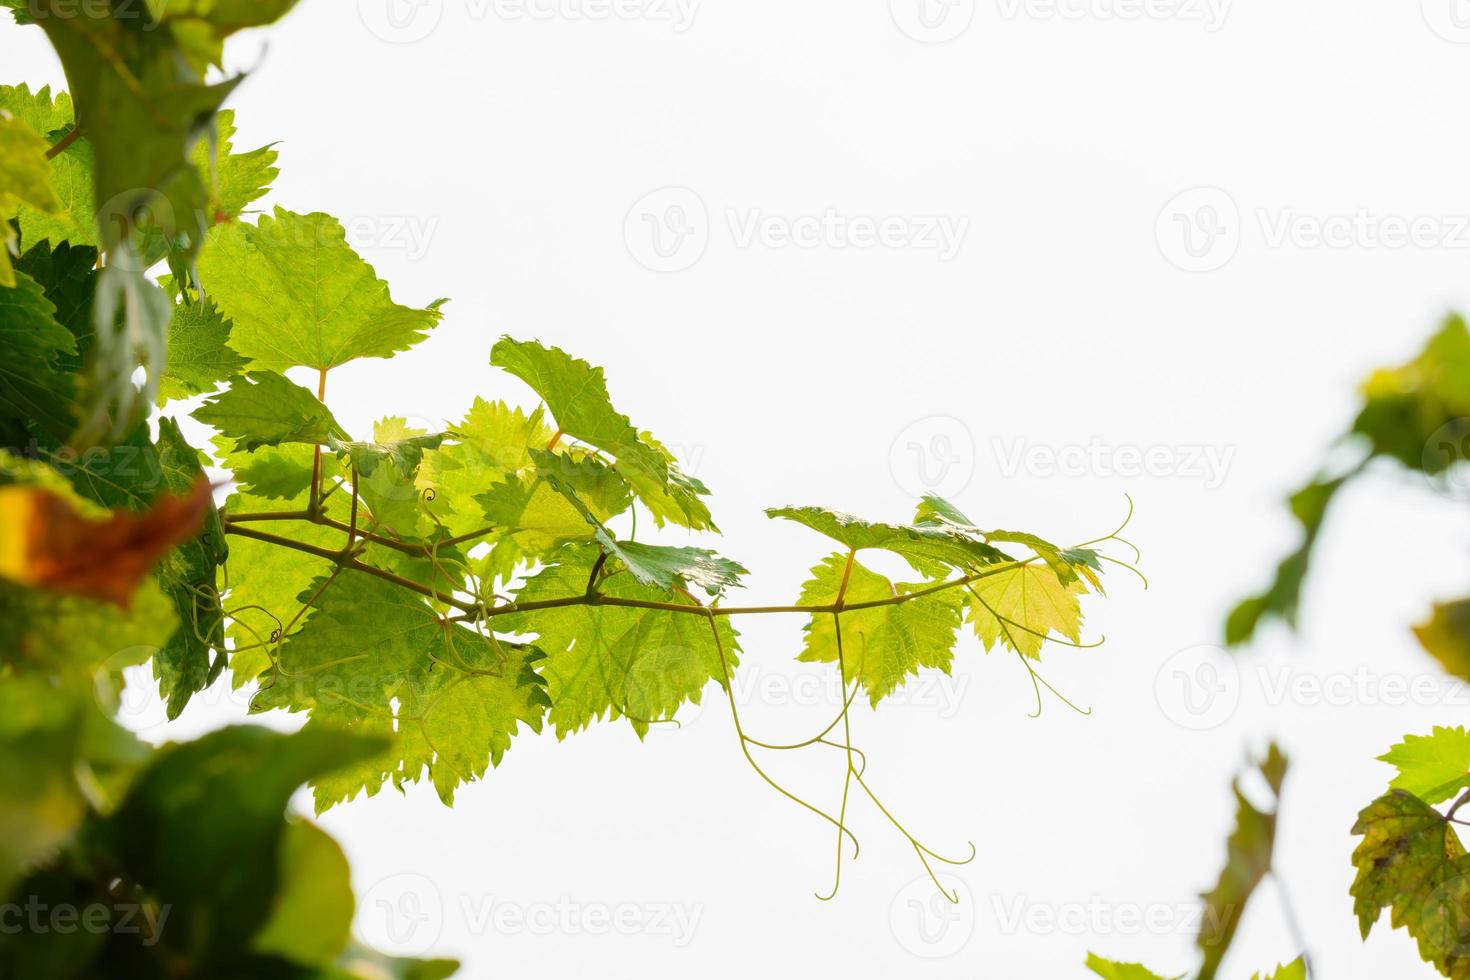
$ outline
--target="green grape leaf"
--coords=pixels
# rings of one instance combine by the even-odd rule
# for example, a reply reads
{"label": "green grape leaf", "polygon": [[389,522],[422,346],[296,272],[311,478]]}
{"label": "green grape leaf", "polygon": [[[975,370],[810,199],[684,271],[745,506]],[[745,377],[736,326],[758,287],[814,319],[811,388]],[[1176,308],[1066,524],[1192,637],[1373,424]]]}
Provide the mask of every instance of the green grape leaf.
{"label": "green grape leaf", "polygon": [[597,530],[552,482],[532,476],[493,484],[488,491],[475,497],[482,510],[481,524],[488,523],[496,528],[494,536],[498,563],[506,573],[517,563],[549,554],[567,542],[592,539]]}
{"label": "green grape leaf", "polygon": [[[297,599],[315,579],[332,571],[332,561],[242,536],[231,536],[227,568],[229,588],[225,603],[231,614],[227,634],[236,642],[229,661],[233,685],[237,690],[271,666],[271,647],[280,640],[298,613],[308,622],[312,610]],[[236,493],[225,502],[225,514],[304,508],[310,476],[310,447],[290,445],[280,448],[283,459],[290,450],[305,458],[307,471],[300,495],[283,501]],[[339,549],[345,544],[345,535],[331,528],[305,521],[291,523],[291,537],[298,542],[320,548]],[[339,494],[329,499],[328,515],[340,519],[347,517],[340,509]],[[258,452],[268,454],[278,451],[265,449]]]}
{"label": "green grape leaf", "polygon": [[397,785],[418,780],[425,765],[441,798],[450,804],[457,786],[478,778],[501,760],[521,722],[538,732],[547,704],[542,682],[532,668],[540,654],[505,644],[461,626],[449,626],[416,593],[355,570],[315,581],[302,596],[315,610],[302,628],[285,639],[275,666],[265,672],[251,710],[310,710],[314,724],[334,724],[371,730],[389,720],[397,732],[384,751],[340,772],[329,784],[316,786],[319,810],[365,790],[371,796],[391,777]]}
{"label": "green grape leaf", "polygon": [[1411,794],[1395,789],[1375,800],[1361,811],[1351,833],[1363,837],[1351,857],[1357,872],[1350,890],[1364,940],[1386,907],[1391,909],[1391,927],[1404,928],[1416,939],[1421,958],[1437,967],[1444,976],[1460,978],[1470,975],[1470,957],[1467,953],[1470,931],[1470,861],[1451,824],[1432,807]]}
{"label": "green grape leaf", "polygon": [[1034,551],[1047,565],[1063,585],[1069,584],[1079,577],[1079,570],[1093,585],[1097,584],[1096,574],[1101,571],[1100,560],[1094,551],[1083,548],[1065,549],[1033,534],[1018,531],[992,530],[985,533],[988,540],[1022,545]]}
{"label": "green grape leaf", "polygon": [[21,204],[49,212],[57,211],[61,206],[49,183],[49,167],[46,154],[50,147],[46,139],[22,119],[0,109],[0,212],[10,216]]}
{"label": "green grape leaf", "polygon": [[740,577],[749,573],[742,565],[707,549],[654,545],[628,541],[613,541],[605,546],[611,555],[617,558],[640,583],[654,586],[665,591],[701,589],[712,598],[722,596],[728,589],[740,586]]}
{"label": "green grape leaf", "polygon": [[[1452,314],[1416,357],[1401,366],[1377,371],[1362,385],[1363,404],[1349,434],[1362,449],[1362,458],[1343,475],[1316,480],[1291,497],[1291,509],[1304,530],[1302,546],[1282,561],[1268,590],[1242,601],[1230,614],[1226,624],[1226,641],[1234,645],[1249,640],[1261,622],[1278,617],[1293,625],[1312,550],[1333,496],[1373,458],[1385,457],[1435,478],[1470,459],[1470,334],[1463,318]],[[1464,658],[1457,653],[1453,635],[1436,631],[1432,621],[1429,634],[1437,642],[1431,650],[1453,672],[1464,670]]]}
{"label": "green grape leaf", "polygon": [[331,439],[348,437],[330,412],[311,392],[280,375],[269,371],[252,371],[235,379],[228,388],[208,399],[191,414],[195,419],[216,429],[222,435],[235,441],[235,451],[250,452],[262,446],[274,446],[289,442],[316,444],[328,443]]}
{"label": "green grape leaf", "polygon": [[50,213],[59,211],[62,206],[50,183],[50,168],[46,155],[49,145],[26,121],[0,109],[0,220],[4,241],[0,245],[0,287],[14,287],[15,279],[10,256],[19,251],[9,219],[22,205]]}
{"label": "green grape leaf", "polygon": [[256,726],[237,726],[210,733],[196,741],[164,747],[138,778],[117,810],[94,830],[93,839],[116,860],[116,873],[148,890],[158,901],[180,911],[160,933],[164,947],[189,956],[206,976],[249,949],[257,932],[270,923],[274,900],[291,881],[282,879],[280,859],[289,833],[282,815],[292,794],[303,782],[378,750],[378,742],[337,732],[307,731],[285,736]]}
{"label": "green grape leaf", "polygon": [[110,603],[40,591],[0,582],[0,662],[16,668],[70,674],[89,674],[122,650],[134,655],[133,662],[141,664],[168,639],[178,625],[171,603],[152,581],[144,581],[135,594],[127,612]]}
{"label": "green grape leaf", "polygon": [[114,444],[103,451],[76,453],[65,446],[41,446],[41,455],[64,475],[77,494],[107,509],[145,510],[153,500],[164,479],[163,469],[147,423],[139,423]]}
{"label": "green grape leaf", "polygon": [[216,134],[212,151],[208,141],[201,141],[195,148],[192,159],[199,172],[214,177],[209,181],[212,222],[217,223],[238,218],[250,204],[266,194],[279,171],[274,165],[278,155],[270,145],[239,153],[233,152],[232,139],[235,133],[233,110],[223,109],[215,117]]}
{"label": "green grape leaf", "polygon": [[[1067,584],[1080,575],[1095,589],[1100,590],[1101,559],[1096,551],[1083,547],[1063,548],[1035,535],[1023,532],[981,529],[950,502],[935,495],[925,495],[917,508],[914,524],[919,527],[936,527],[948,529],[971,539],[1018,543],[1031,549],[1051,567],[1061,582]],[[1008,560],[1003,556],[995,560]]]}
{"label": "green grape leaf", "polygon": [[[554,488],[582,519],[583,534],[568,533],[564,539],[574,540],[590,530],[606,554],[615,559],[643,585],[652,585],[666,592],[686,591],[691,587],[703,588],[711,597],[721,596],[728,589],[739,585],[739,577],[748,573],[744,567],[707,549],[655,545],[617,540],[575,487],[585,487],[586,495],[604,508],[625,506],[627,501],[625,486],[613,470],[590,458],[574,461],[535,449],[532,453],[542,481]],[[612,477],[617,487],[609,492],[603,477]],[[494,520],[494,514],[487,508],[487,516]]]}
{"label": "green grape leaf", "polygon": [[218,37],[224,38],[240,30],[272,24],[293,8],[298,0],[146,0],[147,7],[154,17],[174,28],[181,21],[197,20],[206,23]]}
{"label": "green grape leaf", "polygon": [[75,354],[76,347],[72,335],[55,320],[56,308],[46,297],[40,285],[24,273],[15,272],[12,287],[0,287],[0,348],[6,352],[0,363],[0,416],[34,423],[56,440],[66,439],[73,430],[73,379],[57,367],[62,359]]}
{"label": "green grape leaf", "polygon": [[[712,680],[724,685],[728,670],[733,671],[738,661],[736,634],[725,616],[714,619],[690,613],[599,604],[562,606],[496,617],[496,627],[536,638],[536,645],[547,655],[540,672],[546,678],[551,702],[550,719],[560,740],[597,720],[626,717],[641,739],[652,723],[670,718],[684,702],[700,703],[704,688]],[[599,553],[594,547],[572,545],[562,550],[514,596],[518,605],[582,595],[586,591]],[[630,575],[613,573],[600,581],[597,591],[609,597],[695,606],[685,597],[639,583]],[[720,632],[718,645],[711,624]]]}
{"label": "green grape leaf", "polygon": [[1232,942],[1248,902],[1263,878],[1271,870],[1279,805],[1279,789],[1284,776],[1287,762],[1273,742],[1265,759],[1256,765],[1274,791],[1276,808],[1268,812],[1258,808],[1243,794],[1238,778],[1232,787],[1237,807],[1235,828],[1227,840],[1225,864],[1213,889],[1201,896],[1206,905],[1196,944],[1203,954],[1203,960],[1197,980],[1213,980]]}
{"label": "green grape leaf", "polygon": [[422,538],[425,530],[424,505],[417,482],[417,473],[426,450],[434,449],[442,443],[445,435],[407,428],[404,418],[390,417],[375,423],[373,442],[359,442],[330,437],[328,444],[341,460],[344,472],[356,469],[358,490],[374,524],[394,537],[405,540]]}
{"label": "green grape leaf", "polygon": [[[7,776],[0,788],[0,892],[10,896],[15,880],[72,838],[89,808],[90,794],[99,784],[109,792],[136,767],[148,749],[100,712],[92,678],[84,674],[59,683],[55,677],[22,667],[10,673],[0,688],[0,768]],[[0,973],[7,969],[3,938],[0,934]],[[7,593],[0,588],[0,609],[8,606]],[[13,971],[4,975],[24,975]]]}
{"label": "green grape leaf", "polygon": [[1435,726],[1430,736],[1405,735],[1402,741],[1378,759],[1396,767],[1398,771],[1390,786],[1412,794],[1427,804],[1434,804],[1448,799],[1470,786],[1470,732],[1462,727],[1447,727]]}
{"label": "green grape leaf", "polygon": [[640,433],[611,403],[603,370],[573,357],[558,348],[504,337],[493,347],[490,361],[524,381],[543,399],[561,433],[614,456],[617,469],[662,528],[666,521],[695,530],[716,530],[700,497],[708,493],[704,485],[678,471],[666,449],[649,435]]}
{"label": "green grape leaf", "polygon": [[135,224],[124,216],[150,215],[149,232],[156,232],[162,240],[185,242],[184,252],[192,256],[202,242],[207,223],[205,187],[197,170],[189,164],[189,153],[197,140],[212,130],[212,116],[240,78],[205,85],[198,71],[186,65],[171,31],[121,30],[110,7],[90,7],[38,19],[60,58],[70,86],[79,125],[86,129],[94,160],[94,198],[102,212],[97,223],[103,249],[110,254],[130,241]]}
{"label": "green grape leaf", "polygon": [[445,438],[445,433],[430,434],[424,430],[408,429],[402,417],[389,417],[375,424],[374,442],[362,442],[332,438],[328,440],[328,445],[341,458],[357,469],[360,477],[371,477],[381,463],[389,463],[396,466],[401,473],[412,474],[419,468],[426,450],[439,448]]}
{"label": "green grape leaf", "polygon": [[232,346],[256,367],[280,372],[295,365],[324,371],[361,357],[389,357],[416,344],[440,321],[439,301],[422,310],[393,303],[387,285],[346,241],[345,232],[339,221],[323,213],[297,214],[277,207],[273,216],[262,215],[254,225],[234,221],[216,227],[198,263],[200,282],[221,313],[233,322]]}
{"label": "green grape leaf", "polygon": [[507,580],[520,564],[541,559],[567,543],[598,538],[607,546],[613,538],[601,522],[627,509],[632,499],[629,487],[616,470],[584,452],[551,453],[540,449],[527,449],[527,457],[534,467],[520,475],[492,485],[488,491],[475,497],[481,508],[482,520],[496,529],[489,539],[495,546],[487,560],[487,572]]}
{"label": "green grape leaf", "polygon": [[[313,468],[314,453],[311,445],[302,443],[283,443],[278,446],[263,446],[251,451],[236,451],[232,440],[217,434],[212,441],[222,465],[232,471],[237,488],[245,495],[254,498],[298,502],[305,506]],[[329,482],[340,474],[336,458],[331,455],[323,455],[321,464],[324,482]],[[257,508],[252,504],[252,509],[268,509],[263,506]]]}
{"label": "green grape leaf", "polygon": [[[1470,416],[1470,330],[1460,315],[1451,315],[1415,358],[1400,367],[1376,371],[1362,386],[1364,403],[1351,431],[1368,441],[1372,455],[1392,457],[1408,468],[1436,475],[1464,459],[1463,437],[1470,433],[1465,427],[1465,419]],[[1437,437],[1444,438],[1447,425],[1453,437],[1440,444]]]}
{"label": "green grape leaf", "polygon": [[278,853],[279,883],[267,920],[254,937],[252,947],[258,953],[281,956],[298,964],[329,967],[349,943],[355,905],[348,862],[339,845],[325,832],[310,822],[294,820],[287,822]]}
{"label": "green grape leaf", "polygon": [[412,714],[399,713],[399,729],[410,728],[409,740],[418,737],[435,754],[429,768],[432,782],[445,805],[452,804],[457,786],[482,778],[491,766],[498,766],[521,722],[538,733],[550,704],[545,681],[535,669],[542,656],[534,647],[508,651],[510,660],[495,665],[496,673],[436,671],[428,675],[428,682],[419,690]]}
{"label": "green grape leaf", "polygon": [[539,408],[528,415],[501,402],[487,402],[477,397],[465,418],[451,429],[450,434],[455,441],[425,453],[417,482],[426,493],[428,508],[452,534],[463,535],[484,528],[487,522],[476,497],[496,484],[512,482],[517,475],[531,465],[529,452],[532,447],[543,447],[553,435],[542,422],[543,413]]}
{"label": "green grape leaf", "polygon": [[1039,659],[1040,651],[1048,636],[1055,633],[1075,643],[1079,642],[1082,620],[1079,596],[1086,590],[1082,580],[1076,577],[1064,584],[1049,565],[1017,565],[983,577],[965,587],[969,621],[987,650],[993,649],[997,642],[1030,658]]}
{"label": "green grape leaf", "polygon": [[620,462],[619,469],[653,517],[656,525],[662,528],[667,522],[695,530],[719,531],[713,522],[708,507],[702,498],[711,493],[704,483],[691,475],[684,473],[673,453],[646,431],[639,433],[640,441],[662,456],[666,470],[664,479],[661,483],[652,472]]}
{"label": "green grape leaf", "polygon": [[[218,571],[229,555],[218,511],[211,504],[201,532],[166,555],[158,569],[159,582],[173,600],[180,624],[163,647],[154,655],[153,668],[171,720],[177,718],[194,694],[207,688],[218,676],[225,664],[224,652],[215,653],[224,643],[223,609],[220,599]],[[188,492],[204,475],[198,452],[184,440],[174,419],[159,418],[158,460],[163,477],[161,490],[177,494]]]}
{"label": "green grape leaf", "polygon": [[[834,554],[812,569],[813,578],[803,585],[798,602],[804,605],[826,605],[835,603],[846,579],[842,619],[841,650],[845,682],[860,681],[874,706],[926,666],[950,672],[955,636],[961,620],[961,601],[953,588],[901,602],[864,608],[849,608],[857,604],[890,600],[918,587],[894,584],[888,579],[870,570],[843,554]],[[811,662],[839,662],[839,653],[836,617],[827,613],[815,613],[805,628],[805,641],[799,660]]]}
{"label": "green grape leaf", "polygon": [[231,326],[206,299],[176,304],[173,308],[168,333],[167,355],[165,372],[159,383],[159,401],[184,398],[213,391],[222,383],[242,373],[247,362],[229,346]]}
{"label": "green grape leaf", "polygon": [[[442,959],[425,960],[390,956],[352,942],[338,959],[338,969],[347,973],[351,977],[367,980],[445,980],[457,972],[460,965],[456,960]],[[330,980],[340,980],[335,973],[330,975]]]}
{"label": "green grape leaf", "polygon": [[1226,643],[1236,645],[1249,641],[1263,621],[1278,617],[1294,627],[1301,592],[1308,570],[1311,554],[1332,500],[1347,478],[1340,478],[1314,481],[1293,494],[1289,501],[1290,509],[1303,529],[1304,539],[1299,549],[1281,561],[1272,583],[1266,591],[1242,601],[1229,614],[1226,626]]}
{"label": "green grape leaf", "polygon": [[821,507],[809,506],[766,509],[767,517],[790,520],[804,525],[839,542],[850,550],[877,549],[891,551],[903,557],[921,573],[932,578],[942,577],[948,567],[970,572],[988,564],[1010,560],[1005,554],[954,526],[946,525],[898,525],[869,522],[851,515]]}
{"label": "green grape leaf", "polygon": [[97,276],[96,267],[98,254],[95,248],[62,243],[53,247],[49,242],[40,242],[30,246],[14,266],[16,270],[32,278],[42,287],[46,299],[55,308],[54,319],[74,337],[74,352],[61,352],[55,361],[58,367],[68,373],[79,373],[93,337],[91,311]]}
{"label": "green grape leaf", "polygon": [[[261,690],[252,703],[252,711],[279,708],[294,710],[312,709],[316,717],[335,715],[350,719],[363,711],[388,711],[406,683],[432,663],[430,654],[446,645],[446,631],[438,615],[416,594],[361,572],[343,572],[315,579],[298,598],[314,610],[302,629],[287,635],[279,651],[277,665],[263,678]],[[449,663],[448,653],[440,651],[439,658]]]}
{"label": "green grape leaf", "polygon": [[50,185],[61,207],[53,213],[29,207],[21,207],[19,215],[19,225],[22,242],[28,249],[46,240],[57,245],[66,242],[74,246],[97,246],[99,242],[93,182],[93,149],[85,139],[78,138],[50,161]]}
{"label": "green grape leaf", "polygon": [[1415,634],[1426,651],[1434,657],[1449,674],[1464,679],[1470,679],[1470,598],[1436,604],[1430,619],[1414,628]]}
{"label": "green grape leaf", "polygon": [[1126,963],[1104,959],[1096,954],[1089,952],[1086,965],[1089,970],[1105,980],[1183,980],[1183,974],[1172,978],[1166,978],[1149,970],[1137,963]]}
{"label": "green grape leaf", "polygon": [[1260,973],[1253,974],[1252,980],[1307,980],[1306,961],[1304,957],[1299,957],[1290,963],[1278,966],[1275,971],[1268,976]]}
{"label": "green grape leaf", "polygon": [[27,124],[32,130],[41,136],[51,139],[53,134],[70,126],[73,121],[73,110],[70,96],[64,91],[55,92],[54,99],[49,85],[43,86],[33,93],[25,82],[17,85],[0,85],[0,108]]}

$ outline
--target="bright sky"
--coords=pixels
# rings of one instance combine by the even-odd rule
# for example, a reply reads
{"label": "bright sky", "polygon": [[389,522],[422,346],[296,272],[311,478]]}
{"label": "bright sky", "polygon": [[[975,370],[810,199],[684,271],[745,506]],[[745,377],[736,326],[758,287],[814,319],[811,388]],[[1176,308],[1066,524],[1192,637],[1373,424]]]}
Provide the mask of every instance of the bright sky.
{"label": "bright sky", "polygon": [[[789,601],[826,546],[815,534],[762,516],[766,506],[818,502],[882,520],[910,517],[916,492],[941,490],[978,521],[1074,542],[1108,532],[1133,497],[1149,592],[1119,569],[1087,620],[1102,649],[1047,653],[1042,672],[1092,717],[1048,699],[1039,721],[1020,665],[963,638],[953,679],[927,678],[896,704],[854,715],[873,785],[939,851],[979,850],[953,877],[967,898],[957,912],[936,905],[911,850],[867,804],[853,810],[864,851],[828,904],[833,841],[826,826],[769,790],[745,765],[719,700],[642,743],[621,723],[570,738],[522,736],[499,768],[446,811],[427,787],[343,807],[324,820],[350,853],[371,939],[463,956],[469,977],[571,976],[590,963],[604,976],[1071,977],[1089,949],[1177,974],[1191,967],[1196,894],[1214,882],[1232,816],[1228,782],[1249,748],[1277,735],[1292,757],[1278,854],[1322,978],[1427,975],[1408,936],[1381,928],[1363,945],[1351,912],[1348,827],[1390,776],[1374,759],[1403,734],[1463,720],[1470,693],[1444,683],[1408,633],[1433,597],[1466,593],[1464,506],[1403,476],[1386,475],[1351,491],[1329,525],[1297,638],[1275,631],[1235,661],[1214,653],[1224,613],[1295,541],[1281,501],[1352,418],[1355,383],[1373,366],[1407,358],[1448,308],[1469,306],[1470,210],[1464,101],[1470,66],[1453,2],[1157,0],[816,0],[525,0],[308,0],[278,27],[238,42],[229,67],[253,70],[234,101],[242,148],[279,140],[281,174],[268,203],[336,214],[402,303],[451,297],[444,324],[413,353],[335,371],[328,398],[339,419],[362,432],[380,415],[457,419],[476,394],[529,402],[529,390],[487,364],[500,333],[552,342],[605,367],[617,406],[677,450],[712,489],[721,549],[752,569],[751,601]],[[822,726],[838,705],[826,672],[795,663],[800,621],[773,617],[742,624],[746,654],[737,691],[752,728],[777,741]],[[1243,979],[1294,955],[1270,888],[1251,907],[1227,975]],[[4,81],[63,82],[39,31],[0,25]],[[243,704],[219,690],[149,737],[181,737],[243,716]],[[841,760],[813,753],[772,763],[813,795],[835,801]],[[389,934],[390,909],[419,927]]]}

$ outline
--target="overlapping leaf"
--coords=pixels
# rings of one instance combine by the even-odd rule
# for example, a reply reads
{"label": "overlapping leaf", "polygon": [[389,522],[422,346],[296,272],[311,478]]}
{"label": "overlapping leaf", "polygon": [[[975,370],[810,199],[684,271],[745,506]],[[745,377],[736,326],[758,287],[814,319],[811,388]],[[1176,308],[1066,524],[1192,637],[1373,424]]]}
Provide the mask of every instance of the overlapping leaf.
{"label": "overlapping leaf", "polygon": [[1106,959],[1089,952],[1086,965],[1090,971],[1105,980],[1183,980],[1183,974],[1169,979],[1149,970],[1140,964],[1120,962]]}
{"label": "overlapping leaf", "polygon": [[23,205],[48,213],[59,211],[62,205],[50,184],[48,163],[46,154],[50,144],[25,120],[0,107],[0,229],[0,238],[0,287],[15,286],[15,279],[11,264],[12,253],[19,251],[8,219]]}
{"label": "overlapping leaf", "polygon": [[275,446],[289,442],[324,444],[333,439],[348,439],[347,435],[326,407],[311,392],[281,375],[270,371],[252,371],[235,379],[228,388],[212,397],[192,413],[193,417],[217,430],[221,435],[234,440],[236,451],[250,452],[262,446]]}
{"label": "overlapping leaf", "polygon": [[488,765],[498,763],[521,723],[539,731],[547,704],[543,683],[531,668],[540,655],[445,621],[415,593],[355,570],[315,580],[301,598],[315,610],[300,629],[286,638],[274,665],[264,675],[252,709],[310,710],[314,725],[329,724],[356,729],[396,732],[385,751],[345,770],[316,794],[319,810],[364,790],[371,796],[389,779],[398,784],[417,780],[426,765],[442,798],[451,802],[456,786],[484,775]]}
{"label": "overlapping leaf", "polygon": [[[915,587],[898,585],[841,554],[834,554],[812,569],[813,577],[802,586],[799,602],[804,605],[831,605],[842,594],[844,606],[885,603],[867,608],[848,609],[841,614],[841,659],[845,667],[844,682],[860,681],[873,706],[926,666],[949,673],[956,632],[961,620],[961,600],[954,588],[900,602],[890,601]],[[805,630],[805,640],[799,660],[834,663],[839,661],[837,618],[829,613],[814,613]]]}
{"label": "overlapping leaf", "polygon": [[1415,627],[1414,631],[1421,644],[1440,664],[1445,671],[1454,676],[1466,680],[1470,680],[1470,598],[1436,604],[1429,620]]}
{"label": "overlapping leaf", "polygon": [[240,374],[247,362],[229,346],[231,326],[206,299],[177,303],[173,308],[169,327],[166,367],[159,386],[159,400],[179,399],[213,391],[222,383]]}
{"label": "overlapping leaf", "polygon": [[1402,742],[1392,747],[1380,760],[1395,766],[1398,772],[1390,784],[1393,788],[1407,792],[1430,805],[1447,800],[1470,786],[1470,732],[1464,728],[1435,726],[1430,736],[1405,735]]}
{"label": "overlapping leaf", "polygon": [[437,302],[422,310],[403,306],[391,300],[388,287],[346,241],[345,232],[339,221],[322,213],[298,214],[277,207],[272,215],[262,215],[255,224],[232,222],[216,227],[199,262],[199,277],[206,293],[233,325],[232,346],[256,367],[280,372],[296,365],[325,371],[361,357],[387,357],[415,345],[441,319]]}
{"label": "overlapping leaf", "polygon": [[994,648],[997,642],[1028,657],[1039,659],[1040,651],[1049,636],[1055,633],[1075,643],[1079,641],[1082,619],[1079,596],[1086,591],[1083,581],[1075,575],[1069,583],[1063,584],[1049,565],[1026,564],[1003,569],[967,585],[962,598],[967,602],[969,622],[987,650]]}
{"label": "overlapping leaf", "polygon": [[1351,832],[1363,838],[1352,855],[1357,872],[1350,890],[1362,935],[1366,939],[1385,907],[1389,909],[1392,928],[1405,928],[1417,941],[1421,958],[1435,965],[1443,975],[1460,980],[1470,976],[1470,874],[1470,859],[1452,825],[1435,809],[1411,794],[1395,788],[1362,810]]}
{"label": "overlapping leaf", "polygon": [[[685,701],[698,704],[710,680],[724,685],[727,670],[733,671],[737,663],[736,634],[727,619],[661,609],[576,604],[496,617],[495,627],[533,637],[547,658],[541,667],[551,701],[550,719],[560,739],[601,719],[627,718],[641,738],[651,723],[671,718]],[[582,595],[587,590],[599,552],[594,546],[568,546],[556,555],[554,562],[529,579],[513,599],[520,606]],[[630,573],[613,573],[597,583],[598,592],[610,597],[696,606],[683,596],[637,582]]]}
{"label": "overlapping leaf", "polygon": [[38,283],[23,272],[15,271],[12,275],[14,286],[0,288],[0,348],[6,353],[0,362],[0,417],[33,424],[57,440],[65,439],[74,427],[73,407],[74,381],[63,369],[63,359],[76,354],[75,338],[55,320],[56,309]]}
{"label": "overlapping leaf", "polygon": [[1250,898],[1272,866],[1280,792],[1288,763],[1274,743],[1258,767],[1274,798],[1272,810],[1261,810],[1243,793],[1238,779],[1232,787],[1237,802],[1236,825],[1228,839],[1226,862],[1213,889],[1201,896],[1206,906],[1196,944],[1204,956],[1197,980],[1213,980],[1233,940]]}
{"label": "overlapping leaf", "polygon": [[554,347],[546,347],[534,341],[517,341],[505,336],[493,347],[490,362],[524,380],[544,401],[559,432],[613,456],[617,468],[660,527],[669,522],[696,530],[715,530],[707,506],[700,498],[709,492],[699,481],[681,472],[668,451],[649,434],[639,432],[628,419],[612,406],[603,371]]}
{"label": "overlapping leaf", "polygon": [[855,516],[821,507],[768,508],[766,516],[798,522],[839,542],[850,550],[881,549],[901,555],[922,574],[940,578],[948,568],[973,571],[985,565],[1010,560],[1008,556],[979,538],[954,525],[928,524],[902,525],[869,522]]}
{"label": "overlapping leaf", "polygon": [[[1404,365],[1375,372],[1362,386],[1363,404],[1348,435],[1350,441],[1361,448],[1359,461],[1345,472],[1318,478],[1292,496],[1289,506],[1303,530],[1303,545],[1280,563],[1269,589],[1240,603],[1230,614],[1226,626],[1227,642],[1234,644],[1249,640],[1261,622],[1278,617],[1293,625],[1313,546],[1334,495],[1373,458],[1390,458],[1409,469],[1437,478],[1470,460],[1470,330],[1459,315],[1450,316],[1418,355]],[[1454,673],[1464,670],[1465,658],[1452,637],[1435,630],[1431,622],[1426,645]]]}

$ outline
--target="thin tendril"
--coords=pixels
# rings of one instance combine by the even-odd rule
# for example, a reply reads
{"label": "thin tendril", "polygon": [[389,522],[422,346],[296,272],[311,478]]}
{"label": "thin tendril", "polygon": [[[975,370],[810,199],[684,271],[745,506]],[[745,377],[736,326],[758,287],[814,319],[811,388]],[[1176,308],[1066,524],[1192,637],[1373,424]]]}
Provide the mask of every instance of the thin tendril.
{"label": "thin tendril", "polygon": [[837,827],[848,836],[854,847],[854,860],[858,855],[860,848],[857,838],[836,819],[818,807],[799,797],[782,786],[769,776],[750,753],[734,697],[727,657],[718,629],[718,625],[711,610],[706,609],[717,652],[720,660],[724,684],[741,750],[748,763],[761,778],[776,791]]}
{"label": "thin tendril", "polygon": [[1141,580],[1145,590],[1149,589],[1149,582],[1145,575],[1138,569],[1131,564],[1105,554],[1099,553],[1098,557],[1103,560],[1111,562],[1127,569],[1134,573]]}

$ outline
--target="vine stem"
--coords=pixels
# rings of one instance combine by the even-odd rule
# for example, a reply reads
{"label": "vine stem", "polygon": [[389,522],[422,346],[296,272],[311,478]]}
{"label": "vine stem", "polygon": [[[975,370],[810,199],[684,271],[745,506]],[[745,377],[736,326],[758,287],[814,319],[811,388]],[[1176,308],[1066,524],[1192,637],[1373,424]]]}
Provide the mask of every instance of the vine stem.
{"label": "vine stem", "polygon": [[336,550],[324,548],[246,527],[226,524],[226,533],[285,547],[328,560],[346,568],[366,573],[468,613],[476,609],[475,604],[444,594],[399,575],[360,561],[348,549]]}
{"label": "vine stem", "polygon": [[53,159],[58,156],[70,146],[81,136],[80,126],[73,125],[72,129],[47,150],[45,155],[48,160]]}
{"label": "vine stem", "polygon": [[861,610],[900,604],[941,591],[958,587],[1037,561],[1033,558],[993,565],[979,572],[922,589],[885,598],[838,605],[834,603],[777,606],[709,607],[651,600],[642,600],[600,595],[579,595],[520,603],[508,603],[484,609],[466,610],[467,615],[453,618],[458,621],[492,618],[504,615],[577,605],[602,605],[652,609],[704,616],[720,616],[774,614],[818,614]]}
{"label": "vine stem", "polygon": [[[320,480],[322,468],[322,445],[318,443],[313,446],[313,464],[309,497],[308,514],[314,518],[320,514],[321,496]],[[319,401],[325,404],[325,394],[328,369],[322,367],[319,371],[319,377],[317,395]]]}
{"label": "vine stem", "polygon": [[225,532],[295,550],[341,564],[348,568],[373,575],[460,610],[462,615],[450,616],[451,621],[472,622],[518,613],[580,605],[603,605],[650,609],[704,616],[775,614],[816,614],[867,609],[899,604],[998,574],[1036,561],[1036,557],[993,565],[981,571],[908,593],[863,602],[778,606],[714,607],[586,594],[520,603],[509,603],[487,608],[477,603],[444,594],[398,575],[362,562],[345,551],[324,548],[243,526],[232,520],[225,522]]}

